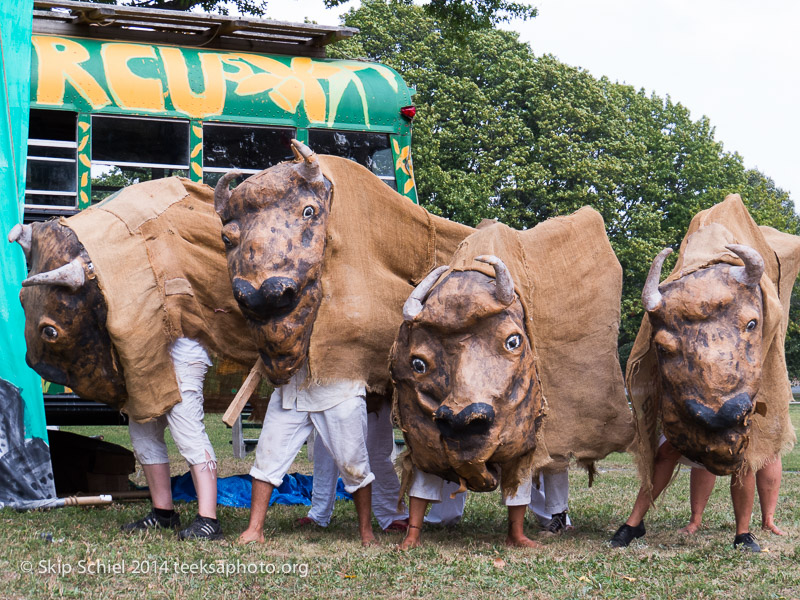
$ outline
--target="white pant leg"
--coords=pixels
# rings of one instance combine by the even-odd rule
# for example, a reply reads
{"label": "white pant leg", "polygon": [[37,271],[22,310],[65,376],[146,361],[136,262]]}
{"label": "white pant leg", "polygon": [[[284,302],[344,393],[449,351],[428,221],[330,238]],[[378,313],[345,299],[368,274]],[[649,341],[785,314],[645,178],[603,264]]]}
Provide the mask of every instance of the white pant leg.
{"label": "white pant leg", "polygon": [[400,483],[391,458],[394,445],[394,439],[391,418],[391,406],[387,403],[382,403],[378,411],[367,415],[368,422],[367,447],[371,469],[375,475],[372,491],[372,511],[381,529],[388,527],[392,522],[409,518],[407,510],[398,511],[397,507],[400,490]]}
{"label": "white pant leg", "polygon": [[165,415],[172,436],[179,451],[190,466],[204,463],[212,469],[216,469],[216,457],[204,426],[203,393],[203,385],[206,372],[211,363],[207,353],[198,342],[185,338],[179,338],[172,346],[171,355],[182,400]]}
{"label": "white pant leg", "polygon": [[282,408],[281,396],[275,391],[272,396],[268,406],[256,451],[254,464],[250,471],[250,475],[254,478],[271,484],[276,487],[280,485],[300,449],[313,428],[310,416],[312,413],[298,411],[294,408],[288,409]]}
{"label": "white pant leg", "polygon": [[545,500],[545,510],[552,515],[568,511],[569,489],[569,480],[568,469],[554,473],[543,473],[543,485]]}
{"label": "white pant leg", "polygon": [[325,528],[329,525],[336,497],[336,489],[339,472],[333,458],[326,448],[320,436],[316,434],[314,442],[314,461],[311,508],[307,516],[320,526]]}
{"label": "white pant leg", "polygon": [[424,472],[414,467],[413,470],[413,479],[408,493],[410,497],[414,497],[437,503],[441,502],[443,497],[443,488],[446,482],[443,478],[429,473]]}
{"label": "white pant leg", "polygon": [[462,519],[467,496],[467,492],[458,493],[455,498],[450,498],[451,494],[455,492],[459,489],[460,485],[454,482],[444,481],[442,488],[442,498],[440,502],[433,504],[429,512],[425,517],[424,522],[428,524],[438,524],[448,526],[456,525]]}
{"label": "white pant leg", "polygon": [[318,412],[307,413],[315,429],[335,461],[347,491],[351,494],[372,483],[375,477],[371,470],[366,444],[367,432],[367,421],[366,404],[363,396],[353,396],[328,409]]}
{"label": "white pant leg", "polygon": [[531,495],[531,501],[529,504],[529,508],[534,514],[541,526],[546,526],[551,520],[552,514],[545,509],[545,493],[542,473],[539,474],[539,484],[538,488],[532,486]]}
{"label": "white pant leg", "polygon": [[164,415],[145,423],[139,423],[130,418],[128,427],[134,453],[139,463],[143,465],[158,464],[169,464],[169,458],[164,436],[167,423]]}
{"label": "white pant leg", "polygon": [[[521,481],[514,495],[510,496],[504,496],[503,501],[506,506],[517,506],[530,504],[532,497],[532,479],[530,476]],[[502,471],[501,473],[501,482],[502,480]]]}

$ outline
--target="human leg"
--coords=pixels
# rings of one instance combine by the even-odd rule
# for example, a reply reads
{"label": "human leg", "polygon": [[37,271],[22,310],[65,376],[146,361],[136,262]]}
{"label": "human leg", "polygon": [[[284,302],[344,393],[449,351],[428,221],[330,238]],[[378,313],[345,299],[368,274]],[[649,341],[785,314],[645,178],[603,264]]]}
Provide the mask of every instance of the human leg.
{"label": "human leg", "polygon": [[756,474],[756,483],[759,499],[762,517],[762,529],[769,531],[776,535],[785,535],[787,534],[774,523],[774,515],[777,507],[782,475],[782,459],[779,455],[762,467]]}
{"label": "human leg", "polygon": [[268,406],[256,451],[255,461],[250,473],[252,480],[252,492],[250,517],[247,529],[239,537],[239,543],[264,542],[263,528],[269,502],[273,489],[281,484],[283,478],[313,427],[309,413],[281,407],[281,395],[275,391]]}
{"label": "human leg", "polygon": [[409,526],[405,539],[397,546],[401,550],[407,550],[421,545],[421,534],[425,512],[430,502],[441,502],[443,495],[443,489],[446,482],[438,476],[420,471],[414,467],[412,478],[412,483],[409,489]]}
{"label": "human leg", "polygon": [[643,485],[640,489],[630,515],[623,525],[619,528],[610,541],[612,547],[626,547],[634,539],[644,536],[646,531],[643,523],[643,519],[651,505],[669,483],[677,463],[681,455],[668,441],[663,441],[656,454],[654,468],[652,488],[649,492]]}
{"label": "human leg", "polygon": [[400,526],[404,528],[408,521],[408,513],[406,509],[398,510],[397,500],[400,490],[400,483],[391,458],[394,442],[393,430],[391,420],[391,406],[385,402],[380,404],[378,411],[367,415],[368,424],[367,429],[367,447],[370,466],[375,476],[375,480],[372,485],[372,511],[381,529],[385,530],[391,526]]}
{"label": "human leg", "polygon": [[572,529],[568,514],[569,482],[568,468],[561,471],[551,473],[547,472],[542,475],[542,485],[545,501],[544,506],[545,512],[550,514],[550,519],[543,533],[548,534],[558,534],[568,529]]}
{"label": "human leg", "polygon": [[736,525],[736,535],[734,539],[734,548],[741,547],[754,552],[760,552],[760,548],[750,530],[750,524],[755,493],[755,475],[749,468],[741,474],[734,473],[731,477],[730,489]]}
{"label": "human leg", "polygon": [[507,507],[508,517],[508,531],[505,544],[509,546],[532,548],[541,547],[541,544],[532,540],[525,535],[524,528],[524,517],[531,499],[531,494],[532,482],[530,476],[521,483],[513,496],[504,496],[504,503]]}
{"label": "human leg", "polygon": [[704,468],[692,467],[690,475],[690,502],[691,514],[690,521],[680,532],[690,535],[696,533],[700,528],[702,521],[702,516],[711,494],[716,481],[716,476]]}
{"label": "human leg", "polygon": [[442,498],[440,502],[434,503],[429,511],[424,517],[424,523],[451,526],[458,524],[462,518],[468,492],[455,493],[455,497],[450,497],[461,488],[460,484],[454,482],[444,481],[442,488]]}
{"label": "human leg", "polygon": [[306,518],[297,520],[297,524],[302,525],[306,524],[310,521],[321,527],[327,527],[330,522],[336,498],[336,488],[339,472],[333,458],[325,447],[320,436],[314,435],[314,465],[311,507]]}
{"label": "human leg", "polygon": [[375,541],[371,525],[371,485],[375,478],[371,470],[366,444],[367,432],[367,422],[366,405],[362,396],[356,396],[346,399],[337,405],[323,411],[309,413],[313,426],[333,458],[342,477],[346,490],[354,496],[354,503],[358,517],[359,529],[362,545],[373,545]]}

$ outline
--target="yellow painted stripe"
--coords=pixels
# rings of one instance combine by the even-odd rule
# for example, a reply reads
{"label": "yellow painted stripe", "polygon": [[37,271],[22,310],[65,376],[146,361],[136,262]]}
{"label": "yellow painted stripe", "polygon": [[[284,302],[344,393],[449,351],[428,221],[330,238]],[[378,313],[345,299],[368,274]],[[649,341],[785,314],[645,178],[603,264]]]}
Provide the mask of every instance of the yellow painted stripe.
{"label": "yellow painted stripe", "polygon": [[193,130],[196,137],[201,138],[202,138],[203,132],[202,128],[197,126],[193,126]]}
{"label": "yellow painted stripe", "polygon": [[81,191],[80,194],[80,199],[82,204],[87,204],[89,203],[89,199],[86,193],[87,192]]}
{"label": "yellow painted stripe", "polygon": [[86,146],[88,142],[89,138],[88,136],[84,136],[79,145],[78,150],[80,152],[82,152]]}
{"label": "yellow painted stripe", "polygon": [[79,159],[82,164],[88,168],[90,168],[91,164],[86,154],[79,154]]}
{"label": "yellow painted stripe", "polygon": [[81,187],[85,187],[88,183],[88,172],[84,172],[81,177],[81,184],[80,182]]}
{"label": "yellow painted stripe", "polygon": [[79,128],[84,132],[86,132],[89,128],[89,123],[85,122],[79,122]]}
{"label": "yellow painted stripe", "polygon": [[197,163],[191,163],[192,170],[196,173],[195,174],[201,177],[202,175],[202,170],[199,164]]}
{"label": "yellow painted stripe", "polygon": [[198,155],[202,148],[202,142],[201,142],[196,145],[192,151],[191,156],[191,158],[195,158]]}

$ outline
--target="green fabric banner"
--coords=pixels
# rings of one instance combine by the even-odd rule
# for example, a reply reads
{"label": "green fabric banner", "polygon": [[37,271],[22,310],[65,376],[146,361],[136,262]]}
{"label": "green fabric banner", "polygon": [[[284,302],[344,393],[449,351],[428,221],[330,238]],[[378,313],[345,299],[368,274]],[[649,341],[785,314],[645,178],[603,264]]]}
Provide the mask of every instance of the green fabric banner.
{"label": "green fabric banner", "polygon": [[0,378],[5,379],[21,389],[24,405],[25,439],[35,437],[47,440],[46,427],[40,377],[25,364],[24,314],[18,298],[21,284],[27,273],[24,255],[19,245],[7,243],[6,238],[11,228],[21,221],[24,198],[29,111],[31,43],[33,0],[16,0],[0,3],[0,119],[0,183],[3,187],[0,199],[0,261],[2,276],[0,295]]}

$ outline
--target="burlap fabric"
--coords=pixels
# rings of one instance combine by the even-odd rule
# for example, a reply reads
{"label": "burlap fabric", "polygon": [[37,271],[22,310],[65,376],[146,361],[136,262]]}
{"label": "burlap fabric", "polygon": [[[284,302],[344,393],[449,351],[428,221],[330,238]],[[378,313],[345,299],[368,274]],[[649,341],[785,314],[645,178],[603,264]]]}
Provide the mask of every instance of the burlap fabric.
{"label": "burlap fabric", "polygon": [[562,471],[572,458],[587,467],[611,453],[625,451],[633,439],[634,434],[631,414],[625,397],[617,350],[622,280],[622,269],[608,241],[601,215],[587,206],[569,216],[552,218],[527,231],[517,231],[499,223],[483,227],[462,242],[451,261],[452,270],[477,270],[493,277],[493,267],[473,260],[481,254],[494,254],[505,262],[514,280],[517,293],[524,307],[527,332],[536,356],[536,363],[547,408],[533,461],[533,470]]}
{"label": "burlap fabric", "polygon": [[199,341],[213,355],[221,373],[239,383],[258,356],[244,320],[232,295],[221,236],[221,224],[213,205],[213,188],[175,177],[151,181],[127,187],[107,200],[60,222],[74,231],[91,258],[97,280],[108,306],[107,328],[122,363],[129,397],[122,408],[134,421],[146,421],[160,416],[181,400],[169,352],[170,344],[179,337],[188,337]]}
{"label": "burlap fabric", "polygon": [[456,246],[475,229],[434,215],[397,193],[363,166],[343,158],[320,155],[319,161],[324,174],[333,184],[327,239],[322,274],[323,295],[312,333],[308,355],[309,379],[320,384],[341,380],[364,381],[369,392],[384,393],[389,387],[388,355],[402,320],[402,306],[414,287],[434,266],[448,264]]}
{"label": "burlap fabric", "polygon": [[[749,445],[745,453],[745,464],[756,471],[771,458],[792,448],[795,441],[795,434],[788,415],[788,404],[792,398],[785,362],[784,345],[789,313],[789,304],[792,288],[800,270],[800,237],[783,233],[771,228],[757,226],[738,194],[728,195],[723,202],[699,213],[692,219],[688,231],[681,244],[679,257],[674,269],[665,281],[674,281],[692,272],[719,263],[742,265],[741,260],[725,248],[725,244],[742,244],[752,247],[760,253],[766,265],[760,285],[764,302],[763,347],[763,371],[760,389],[755,398],[756,407],[761,403],[766,407],[765,414],[754,414]],[[636,423],[636,451],[642,485],[649,489],[652,485],[653,463],[660,433],[660,384],[649,316],[645,314],[627,364],[626,380]]]}

